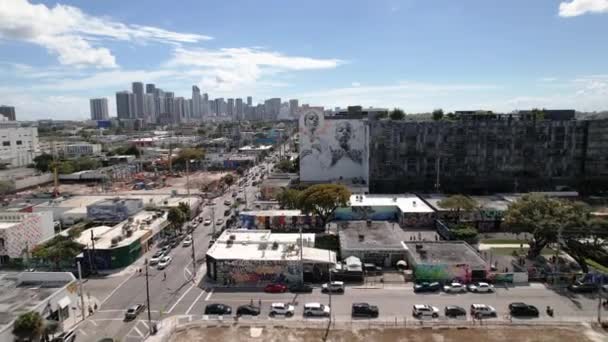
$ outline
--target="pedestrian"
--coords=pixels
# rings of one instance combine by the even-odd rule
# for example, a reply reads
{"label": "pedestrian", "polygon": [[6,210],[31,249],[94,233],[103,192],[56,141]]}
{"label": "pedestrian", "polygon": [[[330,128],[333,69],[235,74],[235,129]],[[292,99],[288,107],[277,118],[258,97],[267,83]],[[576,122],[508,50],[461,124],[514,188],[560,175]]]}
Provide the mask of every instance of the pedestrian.
{"label": "pedestrian", "polygon": [[166,280],[166,276],[167,278],[166,273],[166,272],[163,272],[163,281]]}
{"label": "pedestrian", "polygon": [[258,299],[258,306],[261,310],[261,299]]}

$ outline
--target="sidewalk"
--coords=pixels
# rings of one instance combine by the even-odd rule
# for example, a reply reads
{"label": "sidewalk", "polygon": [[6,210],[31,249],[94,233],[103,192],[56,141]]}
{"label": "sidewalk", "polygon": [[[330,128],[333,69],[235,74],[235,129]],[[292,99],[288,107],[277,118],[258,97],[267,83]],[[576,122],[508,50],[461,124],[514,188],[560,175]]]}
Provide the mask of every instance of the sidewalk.
{"label": "sidewalk", "polygon": [[[70,305],[71,309],[71,314],[67,319],[63,321],[63,331],[69,331],[71,330],[83,321],[82,312],[81,301],[79,296],[77,302]],[[100,301],[96,297],[92,296],[86,296],[85,294],[84,299],[85,315],[85,319],[91,316],[90,312],[95,313],[95,308],[99,309],[100,305]],[[90,307],[92,311],[88,311]]]}
{"label": "sidewalk", "polygon": [[168,341],[171,335],[174,331],[178,324],[180,316],[176,315],[165,318],[156,324],[158,330],[156,334],[148,336],[146,339],[147,342],[163,342]]}

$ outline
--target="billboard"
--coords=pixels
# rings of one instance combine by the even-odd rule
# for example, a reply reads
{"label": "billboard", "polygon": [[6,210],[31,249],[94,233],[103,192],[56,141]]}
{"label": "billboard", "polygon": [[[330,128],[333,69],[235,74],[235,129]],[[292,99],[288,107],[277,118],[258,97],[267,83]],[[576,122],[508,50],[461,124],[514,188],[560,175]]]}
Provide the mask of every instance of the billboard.
{"label": "billboard", "polygon": [[307,182],[319,182],[345,179],[368,180],[368,136],[367,127],[364,121],[359,119],[335,118],[325,118],[321,110],[311,108],[300,115],[299,127],[300,139],[300,180]]}

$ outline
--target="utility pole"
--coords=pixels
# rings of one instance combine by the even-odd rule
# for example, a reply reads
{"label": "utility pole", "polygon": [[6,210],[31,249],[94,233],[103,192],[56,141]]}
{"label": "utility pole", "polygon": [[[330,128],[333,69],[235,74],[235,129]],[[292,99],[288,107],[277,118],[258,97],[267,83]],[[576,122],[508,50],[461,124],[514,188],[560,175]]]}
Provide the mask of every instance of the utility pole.
{"label": "utility pole", "polygon": [[555,273],[553,281],[553,285],[555,286],[559,279],[559,272],[560,274],[559,267],[559,258],[561,251],[562,236],[563,226],[560,225],[558,228],[557,244],[557,248],[555,260]]}
{"label": "utility pole", "polygon": [[601,325],[601,319],[602,301],[602,297],[604,281],[604,274],[600,274],[601,279],[600,284],[600,286],[598,292],[598,301],[597,316],[597,320]]}
{"label": "utility pole", "polygon": [[80,261],[77,261],[77,266],[79,281],[79,287],[81,303],[81,306],[82,320],[86,319],[85,313],[86,313],[85,309],[84,300],[84,291],[82,279],[81,266]]}
{"label": "utility pole", "polygon": [[215,205],[211,207],[212,211],[211,210],[212,230],[212,237],[215,238],[216,232],[215,214]]}
{"label": "utility pole", "polygon": [[92,261],[91,267],[93,271],[93,275],[97,273],[95,261],[95,244],[93,231],[91,228],[90,233],[90,237],[92,245],[92,251],[91,249],[92,257]]}
{"label": "utility pole", "polygon": [[192,227],[190,232],[191,236],[191,241],[192,241],[191,245],[192,253],[193,273],[193,281],[196,276],[197,268],[197,266],[195,254],[194,235],[194,227]]}
{"label": "utility pole", "polygon": [[436,176],[435,189],[437,193],[439,193],[440,187],[440,160],[441,156],[438,155],[436,161]]}
{"label": "utility pole", "polygon": [[[333,311],[332,302],[332,293],[331,282],[332,284],[331,275],[331,267],[328,267],[328,272],[329,280],[328,285],[329,303],[330,313],[329,318],[329,322],[331,325]],[[331,250],[328,250],[329,261],[331,265]]]}
{"label": "utility pole", "polygon": [[190,196],[190,191],[189,174],[189,165],[190,161],[188,158],[186,161],[186,182],[187,194],[189,198]]}
{"label": "utility pole", "polygon": [[304,278],[303,259],[303,241],[302,226],[301,224],[299,228],[300,240],[300,265],[301,279],[301,283],[304,284]]}
{"label": "utility pole", "polygon": [[144,261],[145,266],[146,274],[145,272],[146,286],[146,292],[147,308],[148,326],[150,330],[150,331],[152,335],[154,331],[155,333],[155,329],[152,325],[151,318],[150,301],[149,284],[148,261],[146,257]]}

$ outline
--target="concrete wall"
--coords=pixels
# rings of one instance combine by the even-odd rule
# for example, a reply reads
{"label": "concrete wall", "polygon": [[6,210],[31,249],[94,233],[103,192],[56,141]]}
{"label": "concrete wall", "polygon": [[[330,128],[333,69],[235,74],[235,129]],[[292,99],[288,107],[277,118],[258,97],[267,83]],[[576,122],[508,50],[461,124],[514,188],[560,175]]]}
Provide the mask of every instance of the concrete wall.
{"label": "concrete wall", "polygon": [[210,267],[216,274],[209,274],[218,284],[227,285],[258,285],[276,282],[283,282],[287,281],[291,283],[299,281],[301,274],[299,261],[271,261],[249,260],[225,260],[217,261],[208,259],[208,270],[210,262],[215,265]]}
{"label": "concrete wall", "polygon": [[305,182],[314,182],[329,181],[341,179],[362,179],[367,181],[368,147],[368,130],[364,121],[355,119],[325,119],[322,111],[311,109],[302,113],[299,124],[300,140],[300,179]]}
{"label": "concrete wall", "polygon": [[46,173],[41,175],[26,177],[28,178],[19,179],[14,181],[15,186],[15,190],[19,190],[39,185],[52,182],[53,181],[53,177],[52,173]]}

